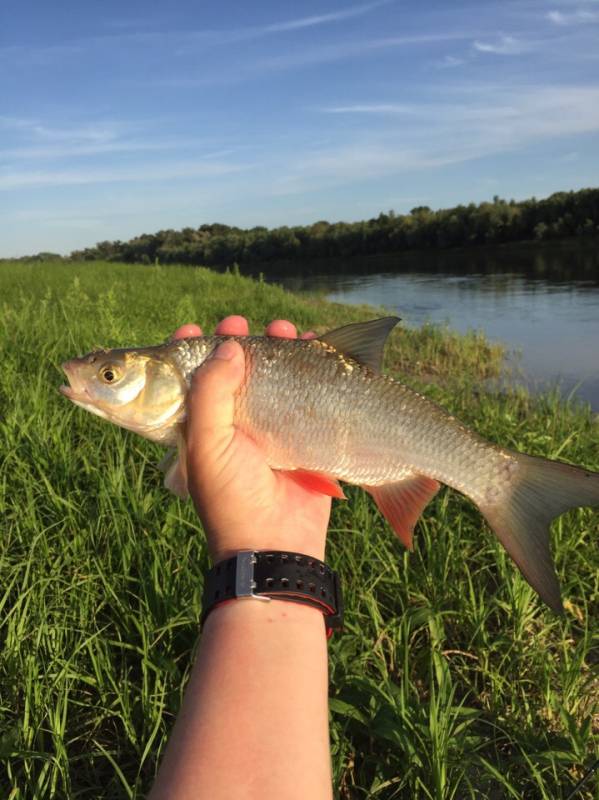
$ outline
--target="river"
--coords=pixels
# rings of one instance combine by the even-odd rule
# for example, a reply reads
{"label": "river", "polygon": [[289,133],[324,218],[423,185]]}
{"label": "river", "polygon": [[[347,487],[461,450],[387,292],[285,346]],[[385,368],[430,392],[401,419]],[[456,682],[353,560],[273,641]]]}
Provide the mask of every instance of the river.
{"label": "river", "polygon": [[534,392],[557,386],[564,395],[572,394],[599,412],[599,241],[478,247],[471,249],[397,254],[342,261],[330,260],[309,265],[310,274],[289,276],[283,266],[267,277],[291,289],[325,293],[330,300],[346,303],[366,303],[383,307],[400,316],[405,325],[418,326],[426,322],[446,324],[459,331],[481,330],[491,339],[506,344],[511,364],[517,366],[523,380]]}

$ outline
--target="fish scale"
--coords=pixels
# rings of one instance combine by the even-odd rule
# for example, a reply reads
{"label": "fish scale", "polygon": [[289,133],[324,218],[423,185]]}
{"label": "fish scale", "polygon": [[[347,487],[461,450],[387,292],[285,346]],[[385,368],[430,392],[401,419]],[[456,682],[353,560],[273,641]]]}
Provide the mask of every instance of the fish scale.
{"label": "fish scale", "polygon": [[210,336],[176,340],[160,346],[96,352],[63,364],[71,386],[60,388],[74,403],[108,420],[165,445],[178,445],[179,456],[169,457],[165,485],[182,496],[187,493],[186,451],[184,419],[186,398],[193,374],[221,342],[234,337],[245,351],[246,377],[236,396],[234,425],[254,440],[271,468],[286,471],[308,488],[339,496],[338,480],[354,483],[367,489],[401,540],[411,548],[413,527],[425,507],[443,483],[465,494],[475,503],[531,585],[556,612],[563,608],[549,547],[549,524],[554,517],[573,507],[599,504],[599,473],[518,453],[488,442],[431,401],[380,371],[385,340],[398,319],[387,318],[342,327],[314,340]]}

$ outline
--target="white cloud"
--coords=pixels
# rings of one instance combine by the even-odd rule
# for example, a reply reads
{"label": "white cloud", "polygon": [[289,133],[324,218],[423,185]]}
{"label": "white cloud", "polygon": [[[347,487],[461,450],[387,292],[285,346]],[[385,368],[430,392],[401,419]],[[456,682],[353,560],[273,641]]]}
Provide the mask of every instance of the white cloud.
{"label": "white cloud", "polygon": [[546,13],[546,18],[552,22],[559,25],[563,25],[567,24],[567,16],[561,12],[557,10],[553,10]]}
{"label": "white cloud", "polygon": [[[391,174],[435,168],[522,149],[541,142],[570,135],[599,133],[599,86],[573,86],[551,87],[546,86],[510,87],[487,84],[478,86],[466,85],[452,89],[457,102],[431,102],[411,107],[410,126],[390,124],[386,130],[374,136],[371,132],[350,133],[353,139],[334,147],[315,149],[296,161],[294,168],[272,182],[272,191],[276,194],[293,194],[360,180],[374,179]],[[345,107],[359,109],[361,104]]]}
{"label": "white cloud", "polygon": [[17,133],[31,141],[42,142],[103,143],[115,140],[125,132],[129,126],[112,121],[107,121],[92,123],[82,126],[72,125],[62,128],[52,127],[34,118],[24,118],[4,116],[0,118],[0,128]]}
{"label": "white cloud", "polygon": [[[160,49],[167,49],[169,54],[178,56],[197,53],[198,47],[216,47],[265,37],[287,32],[337,23],[365,15],[382,6],[390,4],[395,0],[373,0],[373,2],[341,8],[331,12],[241,28],[169,30],[166,24],[160,22],[158,30],[142,30],[148,23],[140,22],[137,30],[125,30],[121,32],[96,35],[71,42],[38,47],[15,45],[0,48],[0,58],[11,64],[44,65],[63,57],[75,56],[79,57],[93,46],[104,49],[111,45]],[[130,27],[134,24],[130,20],[124,27]]]}
{"label": "white cloud", "polygon": [[337,61],[364,54],[381,50],[422,45],[469,38],[468,34],[462,33],[447,32],[438,34],[428,34],[406,35],[348,42],[299,51],[266,59],[256,65],[256,69],[260,71],[267,70],[286,69],[298,66],[306,66]]}
{"label": "white cloud", "polygon": [[531,44],[524,41],[508,35],[502,35],[494,42],[484,42],[476,40],[473,44],[474,49],[479,52],[503,55],[518,55],[531,50]]}
{"label": "white cloud", "polygon": [[413,112],[413,107],[408,105],[393,103],[388,103],[384,104],[358,104],[343,106],[336,106],[323,109],[326,113],[339,114],[409,114]]}
{"label": "white cloud", "polygon": [[440,43],[448,41],[465,40],[472,38],[466,33],[457,33],[449,32],[438,34],[422,34],[347,41],[308,48],[303,47],[280,55],[271,56],[247,65],[241,70],[237,68],[217,74],[208,74],[204,70],[200,76],[185,74],[184,76],[151,81],[153,86],[188,88],[234,83],[267,73],[336,62],[389,49]]}
{"label": "white cloud", "polygon": [[464,64],[466,60],[452,55],[447,55],[439,62],[435,65],[442,68],[452,68],[457,67]]}
{"label": "white cloud", "polygon": [[561,26],[578,25],[599,22],[599,11],[591,11],[584,9],[578,9],[571,12],[564,12],[557,10],[551,10],[546,14],[546,18],[555,24]]}
{"label": "white cloud", "polygon": [[250,169],[253,165],[231,164],[220,162],[206,162],[191,161],[160,164],[144,164],[130,169],[91,169],[69,170],[27,171],[0,174],[0,191],[29,187],[83,185],[122,182],[136,183],[180,179],[218,177]]}
{"label": "white cloud", "polygon": [[[211,30],[193,30],[185,32],[173,32],[168,35],[171,42],[172,52],[178,56],[196,53],[198,45],[218,47],[219,46],[257,39],[277,34],[341,22],[347,19],[362,16],[379,7],[388,4],[394,0],[375,0],[375,2],[343,8],[333,12],[255,26],[235,29]],[[149,34],[157,38],[157,45],[164,42],[164,34]],[[147,34],[138,34],[147,39]]]}
{"label": "white cloud", "polygon": [[[159,141],[121,140],[84,144],[72,143],[68,142],[60,145],[34,146],[36,145],[0,149],[0,160],[38,160],[64,159],[78,157],[124,153],[160,152],[168,150],[197,149],[201,144],[198,140],[186,139],[173,139]],[[232,150],[200,155],[202,159],[230,154]]]}
{"label": "white cloud", "polygon": [[367,4],[355,6],[329,13],[296,19],[285,22],[268,24],[260,28],[252,29],[248,29],[249,31],[253,30],[261,35],[266,35],[271,33],[282,32],[321,25],[333,22],[343,21],[343,20],[363,15],[383,5],[387,5],[392,0],[378,0]]}
{"label": "white cloud", "polygon": [[198,138],[170,136],[159,138],[153,131],[160,125],[158,120],[139,122],[130,121],[126,123],[105,121],[87,124],[56,127],[36,119],[0,117],[0,128],[16,135],[17,142],[0,148],[0,162],[24,160],[58,160],[79,157],[125,153],[157,152],[171,150],[182,150],[195,151],[200,159],[221,158],[235,151],[231,148],[205,153],[207,142]]}

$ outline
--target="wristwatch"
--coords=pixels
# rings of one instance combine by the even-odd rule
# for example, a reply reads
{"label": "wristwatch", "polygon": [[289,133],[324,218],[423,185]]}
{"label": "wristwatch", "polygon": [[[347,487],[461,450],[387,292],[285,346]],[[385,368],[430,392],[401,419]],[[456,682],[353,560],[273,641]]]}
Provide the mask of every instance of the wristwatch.
{"label": "wristwatch", "polygon": [[206,573],[202,603],[202,625],[213,608],[221,604],[239,598],[252,598],[265,601],[276,599],[289,601],[313,606],[323,613],[327,635],[342,627],[343,617],[343,601],[338,575],[325,563],[313,557],[293,552],[269,550],[245,550],[218,563]]}

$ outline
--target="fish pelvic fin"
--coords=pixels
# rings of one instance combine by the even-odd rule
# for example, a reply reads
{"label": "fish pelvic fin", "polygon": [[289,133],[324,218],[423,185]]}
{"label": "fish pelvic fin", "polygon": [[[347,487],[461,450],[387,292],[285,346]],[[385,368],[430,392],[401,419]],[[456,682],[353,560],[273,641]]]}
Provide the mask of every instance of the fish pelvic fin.
{"label": "fish pelvic fin", "polygon": [[364,486],[363,488],[371,494],[380,511],[387,520],[400,540],[409,550],[413,550],[413,529],[418,519],[426,506],[439,490],[440,484],[435,480],[419,474],[414,475],[399,481],[378,486]]}
{"label": "fish pelvic fin", "polygon": [[383,353],[385,344],[390,333],[400,320],[399,317],[391,316],[360,323],[354,323],[331,331],[319,337],[320,341],[333,347],[341,354],[377,372],[382,371]]}
{"label": "fish pelvic fin", "polygon": [[338,481],[335,479],[325,474],[303,470],[290,470],[283,472],[296,482],[305,488],[328,496],[340,499],[346,499],[345,495]]}
{"label": "fish pelvic fin", "polygon": [[512,452],[519,467],[507,495],[493,503],[479,504],[479,508],[495,533],[526,579],[548,606],[557,613],[563,613],[560,589],[549,546],[550,537],[549,527],[552,519],[574,507],[599,505],[599,474],[563,463]]}
{"label": "fish pelvic fin", "polygon": [[182,499],[188,498],[188,478],[187,467],[186,444],[183,436],[181,432],[178,437],[177,445],[177,449],[170,450],[167,454],[160,462],[158,466],[165,474],[164,485],[167,489]]}

